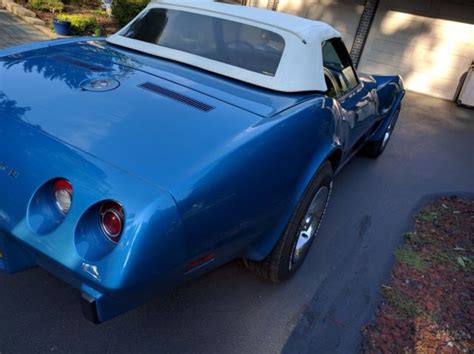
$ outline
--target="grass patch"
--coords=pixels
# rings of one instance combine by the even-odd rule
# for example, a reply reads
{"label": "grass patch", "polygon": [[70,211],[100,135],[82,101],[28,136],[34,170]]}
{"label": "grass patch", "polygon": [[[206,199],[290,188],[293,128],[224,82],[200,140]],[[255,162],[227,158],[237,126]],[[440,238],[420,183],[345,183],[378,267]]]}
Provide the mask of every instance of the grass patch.
{"label": "grass patch", "polygon": [[411,241],[415,240],[416,234],[413,232],[408,232],[404,233],[404,236],[406,240]]}
{"label": "grass patch", "polygon": [[432,258],[436,261],[444,264],[456,270],[460,270],[464,271],[473,272],[474,270],[474,263],[473,257],[467,256],[463,256],[453,250],[439,250],[433,253]]}
{"label": "grass patch", "polygon": [[438,213],[436,212],[422,212],[417,216],[417,220],[424,222],[432,222],[437,219],[438,219]]}
{"label": "grass patch", "polygon": [[455,256],[454,258],[453,252],[444,250],[436,250],[432,255],[433,260],[437,262],[443,263],[452,267],[456,266]]}
{"label": "grass patch", "polygon": [[426,246],[433,244],[433,239],[429,236],[431,235],[422,234],[414,232],[407,232],[403,235],[407,241],[413,245]]}
{"label": "grass patch", "polygon": [[420,271],[427,269],[428,264],[425,260],[408,245],[404,245],[398,249],[395,253],[396,258],[398,262],[403,263]]}
{"label": "grass patch", "polygon": [[408,318],[413,318],[422,315],[426,315],[425,311],[414,301],[403,294],[397,289],[393,289],[385,288],[383,291],[385,297],[390,305],[396,307],[399,312],[403,317]]}

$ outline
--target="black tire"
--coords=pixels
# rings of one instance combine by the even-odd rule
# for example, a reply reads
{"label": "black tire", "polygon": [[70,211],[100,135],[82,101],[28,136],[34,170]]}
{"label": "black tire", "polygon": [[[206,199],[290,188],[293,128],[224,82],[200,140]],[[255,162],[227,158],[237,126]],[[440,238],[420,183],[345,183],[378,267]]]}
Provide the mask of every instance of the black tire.
{"label": "black tire", "polygon": [[[327,160],[320,168],[311,181],[299,202],[285,230],[273,250],[266,258],[261,261],[255,261],[244,259],[244,263],[248,269],[257,275],[273,282],[281,282],[291,277],[298,269],[304,261],[312,242],[316,237],[325,213],[330,196],[332,187],[333,170],[331,164]],[[328,194],[324,204],[324,208],[317,224],[317,228],[303,254],[299,258],[298,263],[293,263],[294,255],[295,251],[301,224],[316,194],[322,187],[328,187]]]}
{"label": "black tire", "polygon": [[[367,156],[371,158],[378,158],[384,151],[391,137],[397,121],[400,110],[400,107],[395,114],[396,115],[393,119],[391,124],[387,128],[384,133],[382,139],[375,141],[371,141],[367,142],[363,149],[363,153]],[[386,141],[385,141],[384,137],[388,132],[388,137]]]}

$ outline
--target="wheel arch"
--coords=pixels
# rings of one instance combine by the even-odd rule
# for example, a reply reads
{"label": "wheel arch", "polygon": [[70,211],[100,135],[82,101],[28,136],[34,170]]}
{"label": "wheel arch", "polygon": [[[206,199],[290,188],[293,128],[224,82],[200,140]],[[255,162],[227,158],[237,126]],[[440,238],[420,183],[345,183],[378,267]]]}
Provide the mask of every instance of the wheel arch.
{"label": "wheel arch", "polygon": [[245,258],[255,261],[259,261],[268,256],[277,243],[280,237],[285,230],[301,198],[312,179],[317,173],[323,164],[327,161],[329,161],[333,169],[333,173],[341,165],[342,153],[342,147],[333,143],[325,145],[322,149],[315,153],[311,161],[306,169],[302,174],[298,184],[296,185],[295,190],[291,199],[277,226],[267,235],[260,238],[247,249],[244,255]]}

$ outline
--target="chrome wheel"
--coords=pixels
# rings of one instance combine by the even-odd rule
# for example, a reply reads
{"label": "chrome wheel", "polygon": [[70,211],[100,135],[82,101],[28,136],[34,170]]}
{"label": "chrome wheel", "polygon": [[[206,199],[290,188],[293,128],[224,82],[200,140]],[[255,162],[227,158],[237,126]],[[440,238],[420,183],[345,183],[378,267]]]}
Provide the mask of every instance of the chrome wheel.
{"label": "chrome wheel", "polygon": [[315,194],[299,226],[298,233],[290,263],[290,268],[301,261],[316,234],[319,229],[329,198],[332,184],[328,186],[321,186]]}

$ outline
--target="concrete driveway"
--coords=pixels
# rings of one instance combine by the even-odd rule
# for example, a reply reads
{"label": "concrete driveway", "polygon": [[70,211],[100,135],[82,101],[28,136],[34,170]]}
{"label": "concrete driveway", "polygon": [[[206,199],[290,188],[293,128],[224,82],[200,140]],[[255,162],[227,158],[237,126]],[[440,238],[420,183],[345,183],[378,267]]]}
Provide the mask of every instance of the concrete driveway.
{"label": "concrete driveway", "polygon": [[301,271],[289,282],[278,285],[270,284],[253,276],[238,262],[234,262],[120,317],[98,326],[88,323],[80,314],[79,293],[38,268],[13,276],[0,273],[0,350],[1,354],[38,352],[123,353],[274,353],[282,351],[308,353],[338,352],[347,353],[358,351],[361,341],[360,330],[373,316],[379,297],[379,287],[387,278],[393,261],[392,252],[402,239],[402,233],[409,229],[411,212],[423,198],[438,193],[474,192],[474,111],[456,107],[453,103],[410,93],[405,99],[398,125],[384,155],[376,161],[361,157],[354,158],[336,178],[334,192],[325,223]]}
{"label": "concrete driveway", "polygon": [[0,4],[0,49],[36,41],[50,39],[50,38],[45,35],[33,26],[25,22],[1,8]]}

